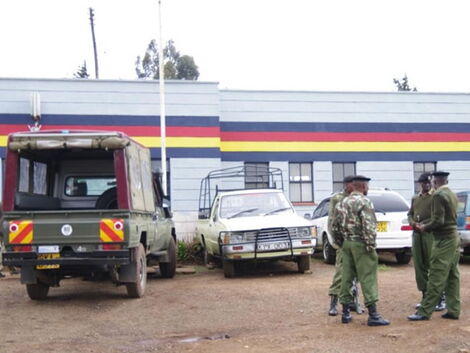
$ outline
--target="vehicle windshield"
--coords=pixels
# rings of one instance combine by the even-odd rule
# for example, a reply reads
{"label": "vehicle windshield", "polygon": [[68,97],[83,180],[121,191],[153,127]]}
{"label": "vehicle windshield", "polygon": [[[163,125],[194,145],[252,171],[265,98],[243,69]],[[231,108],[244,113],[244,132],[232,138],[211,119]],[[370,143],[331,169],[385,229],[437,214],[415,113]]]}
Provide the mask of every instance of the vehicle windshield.
{"label": "vehicle windshield", "polygon": [[387,193],[371,193],[366,196],[373,202],[376,212],[406,212],[410,209],[408,205],[402,198],[395,194],[391,193]]}
{"label": "vehicle windshield", "polygon": [[220,215],[221,218],[225,218],[246,217],[264,215],[275,215],[284,212],[294,212],[290,204],[287,200],[283,193],[263,193],[255,193],[232,195],[226,195],[221,198]]}

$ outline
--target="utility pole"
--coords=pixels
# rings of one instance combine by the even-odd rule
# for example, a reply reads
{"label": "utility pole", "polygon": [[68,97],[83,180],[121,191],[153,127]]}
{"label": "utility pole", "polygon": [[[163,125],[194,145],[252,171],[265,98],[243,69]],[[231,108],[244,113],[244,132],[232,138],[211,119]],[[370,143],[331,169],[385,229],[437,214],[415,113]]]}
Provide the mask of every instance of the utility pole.
{"label": "utility pole", "polygon": [[92,8],[89,8],[90,20],[92,36],[93,46],[94,52],[95,72],[95,78],[98,79],[99,79],[98,63],[97,50],[95,34],[94,29],[94,13]]}
{"label": "utility pole", "polygon": [[166,153],[166,127],[165,104],[165,96],[164,73],[164,63],[163,46],[162,23],[162,11],[161,0],[158,0],[159,14],[159,87],[160,109],[160,128],[161,150],[162,181],[162,187],[164,195],[168,195],[167,182],[167,176]]}

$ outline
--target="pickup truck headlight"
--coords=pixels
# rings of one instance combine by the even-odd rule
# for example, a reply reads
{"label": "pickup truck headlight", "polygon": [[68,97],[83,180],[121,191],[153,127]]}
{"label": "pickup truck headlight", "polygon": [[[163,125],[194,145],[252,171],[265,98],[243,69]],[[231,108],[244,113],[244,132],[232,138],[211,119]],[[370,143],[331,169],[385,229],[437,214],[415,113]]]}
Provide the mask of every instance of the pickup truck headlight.
{"label": "pickup truck headlight", "polygon": [[297,228],[297,231],[298,237],[317,237],[317,233],[315,225],[311,227],[301,227]]}
{"label": "pickup truck headlight", "polygon": [[223,244],[241,243],[246,241],[245,233],[243,232],[221,232],[220,235]]}

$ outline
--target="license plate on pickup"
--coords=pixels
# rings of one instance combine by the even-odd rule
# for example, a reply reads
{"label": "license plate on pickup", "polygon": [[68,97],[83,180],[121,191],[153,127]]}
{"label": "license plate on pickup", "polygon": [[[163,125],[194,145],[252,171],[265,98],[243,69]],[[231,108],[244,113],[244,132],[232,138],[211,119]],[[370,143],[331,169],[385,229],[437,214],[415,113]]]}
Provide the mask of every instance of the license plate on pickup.
{"label": "license plate on pickup", "polygon": [[258,244],[257,249],[259,251],[271,251],[282,250],[290,248],[290,246],[289,242],[277,242],[273,243],[264,243]]}
{"label": "license plate on pickup", "polygon": [[387,222],[382,221],[377,223],[377,232],[387,232]]}
{"label": "license plate on pickup", "polygon": [[[60,253],[41,253],[43,254],[38,254],[37,259],[40,260],[48,260],[55,259],[60,257]],[[36,269],[40,270],[47,269],[56,269],[60,268],[60,265],[58,264],[47,264],[43,265],[38,265],[37,264]]]}

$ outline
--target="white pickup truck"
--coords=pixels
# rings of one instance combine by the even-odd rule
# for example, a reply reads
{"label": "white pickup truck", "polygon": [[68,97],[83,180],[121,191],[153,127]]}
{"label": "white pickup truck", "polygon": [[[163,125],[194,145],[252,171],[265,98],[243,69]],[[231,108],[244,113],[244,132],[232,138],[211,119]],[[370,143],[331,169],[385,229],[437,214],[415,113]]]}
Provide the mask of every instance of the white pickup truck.
{"label": "white pickup truck", "polygon": [[204,258],[207,263],[212,256],[221,259],[225,277],[232,277],[236,275],[238,264],[242,261],[253,261],[273,259],[283,259],[297,262],[299,272],[304,272],[310,269],[310,258],[316,245],[316,228],[302,217],[298,216],[281,189],[267,188],[265,189],[249,189],[225,191],[217,191],[209,209],[200,207],[199,218],[196,231],[197,238],[204,250]]}

